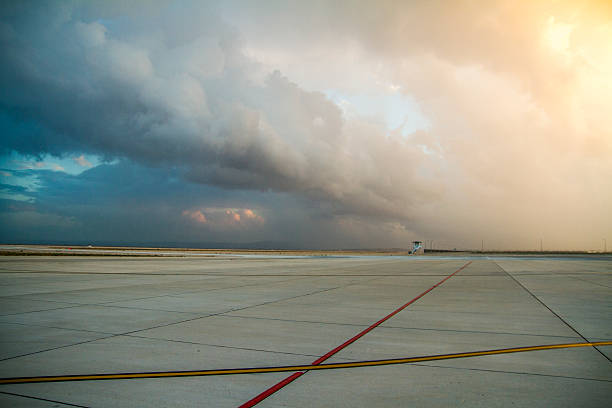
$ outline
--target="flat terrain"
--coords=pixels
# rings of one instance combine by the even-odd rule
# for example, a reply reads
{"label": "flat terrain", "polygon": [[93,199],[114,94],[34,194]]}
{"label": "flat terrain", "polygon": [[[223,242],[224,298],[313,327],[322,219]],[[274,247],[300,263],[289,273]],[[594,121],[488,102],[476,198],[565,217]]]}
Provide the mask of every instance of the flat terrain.
{"label": "flat terrain", "polygon": [[[395,315],[330,358],[326,363],[395,358],[549,344],[612,340],[612,259],[603,256],[594,259],[519,257],[480,258],[392,257],[152,257],[4,256],[0,260],[0,377],[213,369],[309,364],[466,265],[472,263]],[[423,407],[474,406],[608,407],[612,398],[612,345],[540,351],[384,366],[308,372],[260,403],[257,407],[343,407],[404,406]],[[167,378],[0,385],[0,407],[50,407],[73,406],[98,407],[237,407],[287,377],[290,372],[199,377]]]}

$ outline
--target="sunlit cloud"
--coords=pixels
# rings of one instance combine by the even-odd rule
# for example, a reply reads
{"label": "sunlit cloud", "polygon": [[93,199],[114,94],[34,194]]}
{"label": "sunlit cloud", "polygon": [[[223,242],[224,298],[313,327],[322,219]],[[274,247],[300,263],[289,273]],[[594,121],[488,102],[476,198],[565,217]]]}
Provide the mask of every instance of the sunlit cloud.
{"label": "sunlit cloud", "polygon": [[83,156],[85,155],[81,155],[77,157],[73,157],[73,159],[79,166],[84,167],[91,167],[94,165]]}
{"label": "sunlit cloud", "polygon": [[19,161],[13,160],[12,163],[16,169],[23,170],[31,170],[29,169],[38,170],[42,170],[47,169],[55,171],[65,171],[64,167],[56,163],[52,163],[40,161]]}
{"label": "sunlit cloud", "polygon": [[195,221],[196,223],[205,224],[208,222],[206,216],[199,210],[192,211],[186,210],[182,211],[182,215],[191,219]]}
{"label": "sunlit cloud", "polygon": [[261,215],[256,214],[254,210],[246,208],[241,209],[237,208],[207,207],[207,208],[191,210],[183,210],[182,215],[194,221],[199,224],[205,225],[212,228],[222,229],[227,228],[250,228],[262,226],[264,223],[264,219]]}
{"label": "sunlit cloud", "polygon": [[555,21],[557,20],[552,15],[547,22],[547,28],[545,32],[545,38],[552,49],[558,52],[564,53],[568,53],[570,46],[570,37],[575,25]]}

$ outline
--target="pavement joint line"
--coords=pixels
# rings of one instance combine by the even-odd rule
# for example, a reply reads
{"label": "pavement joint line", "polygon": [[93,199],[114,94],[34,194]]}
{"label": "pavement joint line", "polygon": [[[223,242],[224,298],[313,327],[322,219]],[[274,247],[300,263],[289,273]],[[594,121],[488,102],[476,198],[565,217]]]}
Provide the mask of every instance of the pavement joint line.
{"label": "pavement joint line", "polygon": [[155,309],[138,307],[130,306],[120,306],[101,304],[80,304],[78,305],[70,306],[58,308],[32,311],[0,316],[0,317],[20,315],[33,313],[37,313],[63,309],[83,307],[102,307],[112,309],[123,309],[142,310],[162,312],[171,313],[188,314],[195,315],[201,315],[201,312],[194,312],[178,311],[162,309]]}
{"label": "pavement joint line", "polygon": [[21,394],[4,391],[0,391],[0,394],[15,396],[23,398],[33,399],[41,401],[49,402],[63,405],[68,406],[83,408],[91,408],[87,406],[86,406],[69,403],[60,401],[54,400],[38,397]]}
{"label": "pavement joint line", "polygon": [[[203,293],[222,290],[232,289],[253,286],[270,285],[302,279],[305,278],[295,278],[293,279],[286,279],[278,281],[272,282],[262,282],[243,285],[231,286],[219,288],[209,289],[192,290],[188,291],[180,292],[175,292],[167,294],[159,295],[130,299],[114,301],[104,302],[99,304],[108,304],[122,302],[140,300],[168,296],[180,296],[186,294]],[[195,282],[201,281],[205,282],[210,279],[202,279]],[[188,283],[194,282],[193,280]],[[137,285],[131,285],[134,286],[139,286]]]}
{"label": "pavement joint line", "polygon": [[[444,313],[449,315],[454,314],[458,314],[479,315],[490,315],[490,313],[483,312],[479,311],[467,312],[463,311],[441,310],[429,310],[426,308],[416,308],[410,311],[410,313],[415,313],[419,312],[426,313]],[[508,316],[515,316],[511,313],[499,313],[498,315],[501,317]]]}
{"label": "pavement joint line", "polygon": [[35,310],[22,312],[11,313],[5,314],[0,315],[0,318],[9,316],[13,316],[26,314],[33,313],[50,311],[66,309],[70,308],[74,308],[82,306],[82,305],[77,304],[73,304],[69,306],[68,306],[52,308],[48,309]]}
{"label": "pavement joint line", "polygon": [[[418,307],[418,306],[407,313],[416,313],[420,312],[423,313],[432,313],[439,314],[441,313],[449,315],[455,314],[466,315],[484,315],[486,316],[491,314],[485,311],[465,311],[453,310],[433,309],[429,307]],[[515,316],[511,313],[498,313],[499,315],[504,316]]]}
{"label": "pavement joint line", "polygon": [[91,333],[102,334],[113,336],[116,334],[102,331],[95,330],[79,329],[65,327],[45,325],[31,323],[15,322],[6,322],[0,321],[0,325],[16,325],[30,327],[38,327],[56,329],[61,330],[74,331]]}
{"label": "pavement joint line", "polygon": [[[549,337],[573,339],[581,337],[575,336],[571,336],[539,334],[503,332],[488,331],[466,330],[448,329],[413,327],[406,327],[385,325],[381,325],[380,328],[385,329],[415,330],[430,331],[454,332],[461,333],[475,333],[484,334],[507,335],[526,336],[537,337]],[[367,324],[359,324],[335,322],[330,322],[312,321],[304,320],[286,319],[235,315],[225,315],[222,317],[236,318],[253,319],[264,320],[281,321],[301,323],[308,323],[328,325],[336,325],[360,327],[367,327]]]}
{"label": "pavement joint line", "polygon": [[[317,366],[330,357],[334,355],[362,337],[418,300],[452,277],[471,265],[473,261],[469,261],[462,266],[428,289],[404,304],[370,326],[314,361],[312,363],[313,366]],[[297,379],[309,371],[297,371],[276,384],[257,395],[240,406],[239,408],[249,408],[254,406],[276,392]]]}
{"label": "pavement joint line", "polygon": [[[202,315],[193,318],[150,327],[142,329],[121,333],[119,333],[108,336],[90,340],[60,346],[29,353],[27,353],[2,359],[0,361],[4,361],[22,357],[41,353],[88,343],[94,342],[98,340],[114,337],[136,333],[162,327],[166,327],[171,325],[183,323],[200,319],[219,315],[236,310],[243,310],[248,308],[290,299],[290,298],[287,299],[281,299],[257,305],[250,306],[217,313]],[[321,291],[310,293],[311,294],[320,293]],[[334,289],[334,288],[323,290],[324,291]],[[306,296],[310,294],[300,295],[301,296]]]}
{"label": "pavement joint line", "polygon": [[[530,295],[538,302],[547,309],[568,327],[582,338],[585,342],[589,342],[589,340],[579,332],[571,325],[551,308],[547,305],[518,280],[511,274],[509,273],[501,266],[496,262],[494,263],[503,271],[517,284]],[[592,347],[611,363],[612,363],[612,359],[595,346]]]}
{"label": "pavement joint line", "polygon": [[268,304],[289,300],[300,297],[307,296],[335,289],[338,287],[334,288],[330,288],[296,296],[265,302],[258,304],[237,308],[233,308],[225,311],[214,313],[208,314],[190,319],[158,325],[143,329],[122,333],[123,334],[131,334],[135,333],[173,325],[188,322],[205,318],[218,316],[227,313],[234,311],[243,310],[254,307],[262,306]]}
{"label": "pavement joint line", "polygon": [[[168,296],[180,296],[186,294],[212,292],[212,291],[241,288],[247,286],[272,285],[276,283],[289,282],[307,278],[303,277],[302,278],[290,279],[285,279],[280,281],[256,283],[245,285],[235,286],[231,286],[223,288],[208,289],[202,290],[194,290],[182,292],[175,292],[167,294],[128,299],[114,300],[108,302],[88,303],[83,303],[54,300],[40,299],[36,298],[18,299],[20,300],[57,303],[65,303],[78,306],[103,306],[107,304],[123,302],[131,302],[135,300],[151,299],[152,298]],[[78,292],[82,292],[85,290],[101,290],[99,289],[77,289],[66,291],[37,293],[20,295],[0,296],[0,298],[34,296],[42,294],[44,295],[61,293]],[[119,289],[124,287],[122,286],[112,286],[114,287],[102,288],[103,289]],[[21,312],[24,313],[29,313],[36,312],[37,310],[29,312]],[[141,285],[129,285],[130,287]],[[201,279],[202,281],[206,281],[208,279]]]}
{"label": "pavement joint line", "polygon": [[437,365],[426,363],[413,363],[414,366],[439,368],[461,370],[474,371],[489,372],[506,374],[525,375],[559,378],[569,379],[590,381],[607,382],[612,382],[612,379],[578,377],[550,374],[527,372],[523,372],[500,370],[487,369],[467,367],[455,367],[451,366]]}
{"label": "pavement joint line", "polygon": [[96,340],[102,340],[106,338],[122,336],[123,337],[128,337],[152,340],[190,344],[214,347],[238,349],[251,351],[270,352],[268,353],[285,354],[312,357],[319,357],[316,355],[299,353],[285,352],[273,350],[256,349],[250,348],[222,345],[211,344],[194,342],[181,340],[161,338],[156,337],[140,336],[132,334],[119,335],[112,333],[82,329],[75,329],[53,326],[19,323],[10,323],[0,322],[0,325],[5,324],[9,325],[13,324],[25,326],[29,326],[49,328],[72,331],[84,332],[109,335],[106,337],[100,338]]}
{"label": "pavement joint line", "polygon": [[[145,298],[131,299],[118,301],[98,303],[73,304],[69,306],[57,308],[38,310],[2,315],[0,317],[9,316],[32,313],[49,311],[70,308],[85,306],[96,306],[114,308],[141,310],[158,311],[172,313],[179,313],[197,315],[201,316],[201,312],[191,312],[171,310],[159,309],[144,308],[129,306],[124,306],[110,305],[109,303],[127,302],[131,301],[156,297],[172,296],[170,295],[160,295]],[[28,326],[44,327],[69,330],[84,331],[90,332],[110,334],[105,332],[88,330],[76,329],[71,328],[42,325],[24,323],[20,322],[4,322],[0,321],[0,324],[4,323],[9,324],[18,324]],[[276,283],[299,280],[304,278],[299,278],[297,279],[293,279],[276,282]],[[196,292],[184,292],[187,293],[209,292],[207,291],[198,291]],[[222,288],[218,289],[213,289],[209,291],[217,290],[228,289],[231,288]],[[48,301],[53,302],[62,303],[58,301]],[[238,286],[233,288],[244,287],[242,286]],[[252,285],[243,285],[246,286],[254,286]],[[256,286],[261,284],[253,284]]]}
{"label": "pavement joint line", "polygon": [[88,304],[82,306],[97,307],[102,307],[112,309],[118,309],[139,310],[154,311],[158,312],[173,313],[183,314],[200,315],[203,313],[201,312],[195,312],[179,311],[163,309],[157,309],[129,306],[106,305],[106,304]]}
{"label": "pavement joint line", "polygon": [[[67,304],[75,306],[82,306],[93,305],[95,304],[85,303],[81,303],[65,301],[47,300],[40,299],[36,298],[28,298],[26,299],[18,299],[16,300],[33,301],[41,302],[58,303]],[[27,295],[17,295],[20,296],[30,296],[26,294]],[[10,297],[8,296],[7,296],[3,298],[5,298]],[[15,299],[11,299],[9,300],[13,300]],[[26,313],[28,312],[23,312]]]}
{"label": "pavement joint line", "polygon": [[[144,290],[149,289],[149,287],[158,287],[163,284],[155,283],[140,283],[142,284],[137,284],[113,286],[105,286],[97,288],[79,289],[74,289],[55,291],[33,293],[31,294],[13,295],[1,296],[2,297],[18,297],[42,295],[57,294],[66,294],[82,292],[106,290],[126,289],[127,288],[141,288]],[[216,289],[200,290],[195,291],[193,290],[160,295],[155,295],[158,296],[165,296],[173,294],[179,294],[213,290],[220,290],[225,288],[214,288]],[[198,279],[200,280],[180,281],[173,281],[180,284],[189,283],[206,282],[210,279]],[[44,300],[51,302],[60,302],[62,301]],[[234,286],[236,287],[249,286],[247,285],[243,285],[241,286]],[[285,281],[289,281],[292,279],[287,279]],[[39,299],[30,299],[34,301]],[[101,302],[104,303],[111,303],[109,302]],[[263,284],[262,282],[257,284]],[[70,303],[69,301],[64,303]],[[154,296],[148,296],[151,297],[156,297]]]}
{"label": "pavement joint line", "polygon": [[263,306],[269,304],[285,301],[317,294],[329,291],[343,288],[357,284],[363,282],[358,282],[352,283],[342,286],[328,288],[286,298],[279,299],[265,302],[258,304],[237,308],[232,309],[216,313],[209,314],[202,316],[177,322],[169,323],[156,326],[145,329],[143,329],[127,332],[121,334],[125,335],[154,329],[192,321],[204,318],[219,316],[236,311],[244,310],[249,308]]}
{"label": "pavement joint line", "polygon": [[[167,295],[160,295],[163,296],[179,296],[185,294],[200,293],[206,293],[208,292],[224,290],[240,288],[253,286],[272,285],[283,283],[290,282],[298,280],[306,279],[306,277],[298,277],[298,278],[279,280],[272,282],[261,282],[242,285],[219,288],[210,289],[193,291],[179,293],[175,293]],[[153,296],[149,297],[137,299],[133,300],[137,300],[155,297],[161,297],[159,296]],[[116,303],[114,302],[107,302],[110,303]]]}
{"label": "pavement joint line", "polygon": [[36,351],[0,359],[0,362],[28,356],[42,353],[55,350],[74,346],[93,342],[104,339],[109,338],[115,337],[117,335],[111,335],[109,336],[104,336],[94,339],[87,340],[69,344],[59,346],[41,350]]}
{"label": "pavement joint line", "polygon": [[0,362],[46,352],[93,342],[104,339],[120,336],[128,335],[140,332],[192,321],[200,319],[222,315],[233,311],[244,310],[252,307],[256,307],[268,304],[289,300],[300,297],[303,297],[341,288],[364,282],[362,281],[359,282],[353,283],[343,286],[325,289],[304,294],[257,304],[216,313],[203,315],[189,319],[159,325],[137,330],[114,334],[107,336],[89,340],[64,345],[19,355],[0,359]]}
{"label": "pavement joint line", "polygon": [[[128,306],[122,306],[112,305],[112,303],[128,302],[159,297],[177,297],[185,294],[202,293],[220,290],[239,288],[247,286],[257,286],[266,284],[271,285],[277,283],[293,281],[307,278],[298,278],[296,279],[290,279],[269,283],[261,283],[206,290],[191,291],[160,295],[151,296],[139,298],[119,300],[115,301],[94,303],[82,303],[59,301],[36,299],[22,299],[25,301],[37,301],[70,304],[70,306],[61,307],[49,309],[37,310],[0,315],[0,317],[10,316],[56,310],[70,308],[88,306],[95,306],[117,308],[122,308],[138,310],[145,310],[177,313],[198,314],[202,313],[159,309],[143,308]],[[66,291],[52,293],[65,293]],[[26,295],[17,295],[20,296],[28,296]],[[135,287],[139,285],[131,285]],[[79,292],[79,290],[75,290],[75,292]]]}
{"label": "pavement joint line", "polygon": [[318,357],[318,355],[299,353],[285,352],[281,351],[260,349],[233,346],[225,345],[211,344],[188,341],[162,338],[152,337],[133,335],[124,335],[124,337],[130,337],[142,339],[163,341],[180,343],[213,347],[235,349],[249,351],[253,351],[270,353],[292,355],[308,357]]}
{"label": "pavement joint line", "polygon": [[123,373],[46,376],[0,378],[0,385],[34,383],[111,380],[180,377],[209,376],[274,373],[283,372],[296,372],[279,383],[280,385],[300,372],[324,370],[382,366],[391,365],[465,358],[516,353],[557,349],[563,349],[585,347],[591,347],[595,345],[604,346],[612,345],[612,341],[603,341],[605,342],[569,343],[518,347],[486,350],[447,354],[441,354],[391,359],[357,361],[333,363],[262,367],[202,370]]}

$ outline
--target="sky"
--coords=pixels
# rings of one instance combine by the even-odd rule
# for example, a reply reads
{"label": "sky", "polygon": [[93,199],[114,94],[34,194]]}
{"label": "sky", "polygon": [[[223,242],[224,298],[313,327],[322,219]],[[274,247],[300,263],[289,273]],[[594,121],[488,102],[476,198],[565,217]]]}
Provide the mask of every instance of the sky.
{"label": "sky", "polygon": [[536,249],[602,250],[606,238],[612,248],[612,5],[606,1],[136,1],[103,1],[8,1],[0,7],[0,243],[72,243],[193,246],[216,243],[304,248],[407,248],[417,239],[439,248]]}

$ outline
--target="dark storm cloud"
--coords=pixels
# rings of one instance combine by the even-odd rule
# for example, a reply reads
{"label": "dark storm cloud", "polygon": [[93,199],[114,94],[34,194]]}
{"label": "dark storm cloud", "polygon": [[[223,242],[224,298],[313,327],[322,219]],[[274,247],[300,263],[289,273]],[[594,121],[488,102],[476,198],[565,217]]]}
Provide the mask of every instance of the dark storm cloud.
{"label": "dark storm cloud", "polygon": [[389,229],[379,227],[366,233],[355,228],[350,218],[330,217],[330,208],[318,204],[309,206],[289,194],[248,190],[226,189],[183,181],[182,170],[141,166],[125,160],[112,164],[104,164],[76,175],[47,170],[20,170],[20,176],[37,177],[37,190],[17,189],[31,198],[30,202],[0,199],[0,242],[24,243],[57,242],[75,244],[121,244],[198,246],[203,245],[239,245],[288,248],[355,248],[369,245],[369,240],[376,239],[380,246],[391,246],[393,242],[389,235]]}
{"label": "dark storm cloud", "polygon": [[218,19],[210,8],[200,7],[195,12],[176,3],[162,6],[143,15],[124,10],[113,15],[114,2],[104,14],[99,3],[93,13],[85,3],[73,7],[59,2],[55,7],[18,6],[4,13],[1,30],[0,85],[6,90],[0,98],[4,113],[0,122],[4,132],[3,149],[28,154],[88,152],[111,158],[122,157],[155,167],[176,167],[187,180],[228,188],[294,192],[305,198],[328,202],[336,212],[407,219],[410,206],[419,199],[432,198],[433,191],[417,181],[414,174],[422,153],[387,135],[384,128],[354,120],[347,123],[339,108],[321,93],[305,91],[278,72],[268,72],[244,54],[238,34]]}
{"label": "dark storm cloud", "polygon": [[[151,242],[157,239],[161,242],[198,242],[212,241],[218,238],[192,223],[180,214],[182,210],[198,206],[203,202],[213,206],[225,206],[230,201],[242,200],[239,192],[233,197],[229,191],[182,182],[179,171],[167,168],[153,168],[136,165],[126,160],[117,163],[101,165],[77,175],[72,175],[62,172],[46,170],[19,170],[20,175],[35,177],[37,188],[33,190],[19,190],[30,198],[31,202],[3,200],[0,209],[0,238],[4,241],[34,242],[38,240],[85,242]],[[223,238],[240,238],[228,236]]]}

